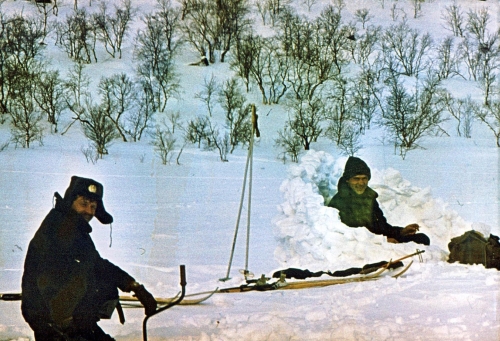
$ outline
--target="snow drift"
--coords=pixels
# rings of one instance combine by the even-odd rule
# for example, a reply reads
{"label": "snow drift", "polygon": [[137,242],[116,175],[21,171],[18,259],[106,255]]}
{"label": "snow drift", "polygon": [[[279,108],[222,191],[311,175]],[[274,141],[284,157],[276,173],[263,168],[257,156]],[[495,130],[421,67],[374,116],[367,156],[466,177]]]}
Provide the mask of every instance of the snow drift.
{"label": "snow drift", "polygon": [[[327,269],[333,270],[381,260],[395,259],[406,254],[412,253],[419,249],[425,249],[425,260],[442,261],[447,259],[448,250],[447,246],[451,238],[459,235],[473,228],[485,235],[489,235],[490,227],[483,224],[475,224],[465,221],[454,211],[449,209],[442,200],[433,198],[430,188],[423,189],[412,186],[410,182],[404,179],[398,171],[391,168],[381,171],[372,168],[372,176],[369,186],[379,193],[378,201],[387,219],[390,224],[403,227],[411,223],[418,223],[421,231],[430,237],[432,245],[426,246],[413,243],[396,244],[388,243],[385,236],[376,235],[364,228],[351,228],[340,221],[337,210],[325,205],[336,192],[338,180],[341,176],[347,158],[341,157],[336,160],[328,153],[321,151],[310,151],[301,158],[299,164],[290,167],[288,177],[282,184],[280,189],[286,199],[279,207],[280,214],[275,220],[275,234],[278,239],[278,244],[274,255],[282,266],[308,268],[312,270]],[[379,254],[379,259],[369,258]]]}

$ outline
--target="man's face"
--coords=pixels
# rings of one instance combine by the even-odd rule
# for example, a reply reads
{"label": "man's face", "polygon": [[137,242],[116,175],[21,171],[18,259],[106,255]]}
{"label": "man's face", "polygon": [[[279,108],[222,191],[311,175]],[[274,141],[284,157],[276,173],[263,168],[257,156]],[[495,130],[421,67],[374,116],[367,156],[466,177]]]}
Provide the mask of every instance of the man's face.
{"label": "man's face", "polygon": [[363,194],[366,189],[368,185],[368,180],[369,182],[368,176],[364,175],[357,175],[347,180],[347,182],[352,189],[358,194]]}
{"label": "man's face", "polygon": [[72,205],[72,209],[82,216],[88,222],[94,217],[97,207],[97,202],[82,196],[77,196]]}

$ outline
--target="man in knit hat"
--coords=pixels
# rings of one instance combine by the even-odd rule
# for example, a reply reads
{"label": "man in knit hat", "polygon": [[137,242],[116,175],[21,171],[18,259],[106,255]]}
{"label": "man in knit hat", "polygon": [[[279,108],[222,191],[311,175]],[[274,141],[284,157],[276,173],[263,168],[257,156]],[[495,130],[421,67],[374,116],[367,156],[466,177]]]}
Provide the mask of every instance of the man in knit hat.
{"label": "man in knit hat", "polygon": [[372,189],[368,185],[371,175],[370,169],[364,161],[356,157],[349,157],[344,168],[344,172],[337,185],[338,191],[328,204],[329,207],[336,208],[339,212],[340,219],[345,224],[351,227],[366,227],[371,233],[387,236],[388,242],[398,243],[413,242],[426,245],[431,244],[428,236],[422,233],[416,233],[419,229],[418,224],[411,224],[403,228],[388,224],[377,201],[378,194]]}
{"label": "man in knit hat", "polygon": [[118,288],[126,292],[133,291],[144,306],[147,316],[156,311],[157,305],[153,296],[129,274],[100,256],[90,236],[92,229],[89,223],[94,216],[103,224],[112,224],[113,218],[105,209],[103,203],[103,185],[91,179],[73,176],[63,198],[56,192],[55,206],[47,215],[29,245],[25,261],[22,282],[22,314],[34,332],[35,340],[52,341],[72,340],[87,341],[105,341],[114,340],[96,324],[102,318],[109,318],[116,307],[123,323],[123,314],[118,299]]}

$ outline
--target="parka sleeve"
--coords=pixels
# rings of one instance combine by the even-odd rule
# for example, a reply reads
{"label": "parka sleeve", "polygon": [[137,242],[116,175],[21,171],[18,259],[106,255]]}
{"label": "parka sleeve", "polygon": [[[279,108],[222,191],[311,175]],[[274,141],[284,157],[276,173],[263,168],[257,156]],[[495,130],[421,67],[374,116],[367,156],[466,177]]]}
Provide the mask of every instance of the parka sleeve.
{"label": "parka sleeve", "polygon": [[384,235],[388,237],[397,239],[401,234],[402,227],[394,226],[390,225],[384,215],[382,210],[381,210],[377,201],[375,199],[373,206],[373,222],[371,226],[366,226],[372,233]]}
{"label": "parka sleeve", "polygon": [[97,276],[102,278],[106,278],[113,281],[116,287],[125,292],[130,292],[130,285],[136,280],[126,272],[106,259],[100,257],[99,260],[96,264],[96,272]]}

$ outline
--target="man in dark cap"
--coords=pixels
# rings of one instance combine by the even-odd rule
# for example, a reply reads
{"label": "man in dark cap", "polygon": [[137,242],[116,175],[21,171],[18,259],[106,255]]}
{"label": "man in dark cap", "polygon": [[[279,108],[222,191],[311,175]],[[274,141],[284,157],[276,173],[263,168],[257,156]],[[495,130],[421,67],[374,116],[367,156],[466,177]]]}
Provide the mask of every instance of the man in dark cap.
{"label": "man in dark cap", "polygon": [[153,296],[129,274],[100,256],[90,236],[92,229],[88,222],[95,216],[102,224],[112,224],[113,218],[105,209],[103,203],[103,185],[91,179],[73,176],[63,198],[56,192],[55,206],[47,215],[29,245],[25,261],[22,282],[22,312],[25,319],[33,330],[37,341],[58,341],[62,340],[95,341],[114,340],[96,324],[102,318],[109,318],[116,307],[123,324],[123,313],[119,304],[118,288],[126,292],[134,292],[136,297],[143,303],[147,316],[157,310],[157,305]]}
{"label": "man in dark cap", "polygon": [[345,224],[351,227],[359,227],[363,226],[373,233],[386,236],[388,241],[394,243],[398,243],[413,242],[426,245],[431,244],[428,236],[422,233],[417,233],[419,226],[418,224],[411,224],[403,228],[388,224],[377,201],[378,194],[372,189],[368,185],[371,175],[370,169],[364,161],[356,157],[349,157],[345,166],[344,172],[337,185],[338,190],[327,206],[338,209],[341,221]]}

